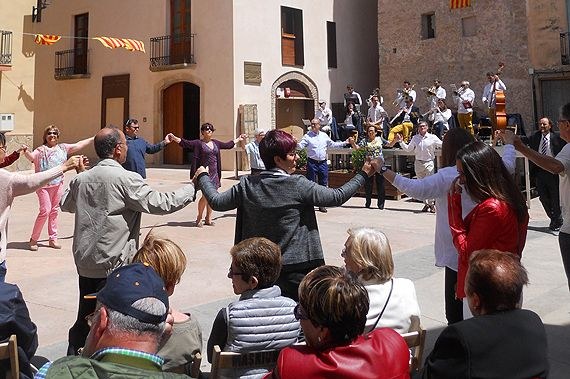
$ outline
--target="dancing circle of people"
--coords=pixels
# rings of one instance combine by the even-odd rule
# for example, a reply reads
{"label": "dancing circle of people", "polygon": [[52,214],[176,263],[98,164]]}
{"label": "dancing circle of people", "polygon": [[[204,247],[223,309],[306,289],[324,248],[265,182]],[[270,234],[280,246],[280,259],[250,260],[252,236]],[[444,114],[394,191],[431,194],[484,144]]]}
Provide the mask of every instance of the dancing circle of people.
{"label": "dancing circle of people", "polygon": [[[529,219],[527,204],[513,177],[517,150],[557,180],[560,205],[553,204],[551,187],[545,185],[540,198],[551,220],[551,229],[557,230],[566,274],[570,278],[570,146],[561,142],[570,141],[570,103],[560,108],[559,135],[551,131],[552,122],[544,117],[528,148],[512,131],[498,131],[495,136],[505,145],[501,156],[488,144],[475,139],[470,121],[460,116],[460,128],[449,127],[445,96],[437,79],[432,89],[436,111],[430,113],[442,139],[428,132],[429,122],[420,119],[415,127],[413,118],[422,118],[414,104],[416,93],[408,81],[394,103],[402,107],[386,144],[382,137],[385,114],[378,91],[371,95],[365,138],[348,135],[341,141],[334,141],[321,129],[332,117],[323,100],[309,132],[299,141],[285,131],[256,129],[247,148],[253,172],[226,191],[219,193],[221,173],[220,152],[246,140],[246,134],[225,143],[212,138],[215,128],[211,123],[202,124],[200,140],[188,140],[169,134],[155,146],[138,137],[138,120],[127,119],[122,130],[115,127],[102,128],[95,136],[72,144],[59,143],[60,130],[52,124],[45,129],[43,144],[31,153],[26,145],[7,157],[5,136],[0,133],[0,163],[11,163],[20,153],[33,162],[36,174],[26,175],[0,170],[3,211],[0,218],[2,274],[0,302],[8,302],[15,315],[13,330],[21,344],[21,377],[57,378],[101,372],[116,376],[183,377],[190,374],[189,365],[202,350],[202,331],[194,315],[176,310],[168,302],[187,265],[187,257],[176,243],[152,230],[138,247],[142,213],[165,214],[176,212],[195,200],[197,189],[202,192],[195,226],[213,226],[212,211],[238,210],[227,275],[238,298],[216,314],[206,350],[210,362],[215,351],[246,352],[281,349],[275,366],[238,369],[222,373],[226,377],[305,378],[410,378],[410,352],[401,334],[418,328],[422,318],[412,280],[394,277],[394,264],[388,236],[376,227],[351,227],[342,251],[343,267],[326,266],[315,211],[343,205],[364,185],[366,189],[366,207],[370,207],[373,181],[379,190],[377,208],[384,209],[383,185],[386,180],[403,192],[425,202],[424,211],[435,212],[435,265],[445,268],[445,314],[448,322],[417,376],[424,378],[471,378],[494,357],[510,357],[492,368],[494,377],[546,378],[549,369],[544,326],[536,313],[522,309],[522,290],[529,280],[521,262]],[[46,363],[35,373],[31,364],[37,347],[37,333],[18,287],[4,282],[6,271],[7,222],[13,198],[36,191],[41,207],[29,241],[30,250],[38,250],[42,226],[48,221],[48,246],[58,250],[57,211],[74,213],[73,254],[78,273],[79,299],[77,319],[69,331],[67,357]],[[145,180],[144,155],[158,152],[171,142],[193,149],[191,183],[169,192],[154,191]],[[367,157],[354,177],[338,188],[327,188],[328,169],[326,148],[345,146],[367,150]],[[416,179],[406,178],[385,165],[381,147],[396,145],[416,153]],[[468,81],[454,94],[465,112],[473,102]],[[72,155],[93,142],[99,160],[92,168],[84,156]],[[350,85],[346,104],[350,118],[363,101]],[[299,148],[308,150],[307,176],[296,175]],[[442,166],[434,173],[434,150],[441,148]],[[63,172],[78,171],[63,192]],[[529,336],[523,342],[505,337],[515,333]]]}

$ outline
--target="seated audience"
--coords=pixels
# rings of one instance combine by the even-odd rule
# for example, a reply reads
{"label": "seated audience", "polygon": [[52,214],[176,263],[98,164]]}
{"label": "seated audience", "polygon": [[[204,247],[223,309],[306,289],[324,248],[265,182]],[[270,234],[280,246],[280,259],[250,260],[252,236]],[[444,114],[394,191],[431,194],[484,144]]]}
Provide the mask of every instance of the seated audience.
{"label": "seated audience", "polygon": [[538,315],[529,310],[519,309],[523,286],[528,284],[527,272],[521,264],[517,255],[496,250],[480,250],[471,256],[465,287],[469,306],[474,317],[448,326],[438,338],[431,354],[427,357],[421,377],[434,379],[483,378],[519,379],[524,378],[546,378],[549,370],[547,342],[544,325]]}
{"label": "seated audience", "polygon": [[[12,334],[17,337],[20,378],[24,379],[33,377],[33,373],[30,365],[30,361],[34,355],[38,346],[37,326],[31,321],[27,307],[22,294],[17,285],[0,282],[0,342],[6,342]],[[0,362],[0,377],[4,378],[6,374],[10,372],[10,362],[8,360]]]}
{"label": "seated audience", "polygon": [[396,379],[409,378],[409,353],[406,343],[398,333],[388,328],[377,329],[363,336],[369,304],[366,289],[357,279],[343,269],[332,266],[322,266],[308,273],[301,283],[299,290],[299,303],[295,309],[295,317],[300,321],[306,341],[306,346],[297,345],[283,349],[280,353],[276,367],[272,373],[267,375],[265,379],[276,378],[333,379],[346,378],[355,379],[359,378]]}
{"label": "seated audience", "polygon": [[361,227],[347,230],[349,235],[342,253],[347,270],[357,275],[359,280],[365,287],[368,293],[370,303],[364,334],[376,328],[385,327],[391,328],[400,333],[405,333],[409,331],[413,319],[417,322],[419,321],[420,311],[413,282],[404,278],[394,278],[394,264],[388,239],[378,228]]}
{"label": "seated audience", "polygon": [[[208,361],[212,361],[214,345],[218,345],[223,351],[240,352],[248,352],[283,348],[296,342],[299,334],[299,323],[295,318],[294,313],[295,301],[281,295],[281,289],[275,285],[281,268],[281,251],[277,245],[265,238],[258,237],[244,240],[230,249],[232,260],[227,277],[231,279],[234,293],[241,297],[219,311],[214,322],[208,343]],[[261,368],[235,373],[231,377],[243,377],[252,378],[261,377],[269,370]]]}
{"label": "seated audience", "polygon": [[[173,319],[172,333],[159,348],[157,355],[166,360],[162,367],[164,371],[183,373],[190,373],[191,362],[196,354],[202,351],[202,331],[196,318],[189,313],[182,313],[171,306],[171,312]],[[169,239],[161,238],[149,233],[145,239],[143,244],[134,257],[133,262],[149,264],[159,275],[163,279],[168,297],[173,295],[175,287],[179,282],[186,268],[187,262],[186,256],[179,246]]]}
{"label": "seated audience", "polygon": [[173,373],[162,372],[163,359],[156,355],[161,340],[168,324],[172,322],[171,318],[167,321],[169,304],[164,282],[150,266],[136,263],[118,268],[107,277],[106,284],[96,295],[97,301],[95,312],[86,317],[90,328],[81,356],[68,356],[45,364],[34,377],[59,379],[78,378],[187,378],[187,376]]}

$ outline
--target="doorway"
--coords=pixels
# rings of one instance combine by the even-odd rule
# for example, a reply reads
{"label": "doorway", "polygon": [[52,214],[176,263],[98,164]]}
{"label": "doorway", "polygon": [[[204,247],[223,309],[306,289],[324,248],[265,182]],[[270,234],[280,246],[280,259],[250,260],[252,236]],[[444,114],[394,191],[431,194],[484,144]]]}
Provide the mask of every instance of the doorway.
{"label": "doorway", "polygon": [[[186,139],[191,140],[200,138],[200,87],[192,83],[186,82],[178,82],[167,87],[163,92],[163,127],[165,135],[168,133],[172,133],[177,136]],[[164,151],[164,164],[190,164],[191,158],[189,149],[182,149],[174,144],[168,144]]]}

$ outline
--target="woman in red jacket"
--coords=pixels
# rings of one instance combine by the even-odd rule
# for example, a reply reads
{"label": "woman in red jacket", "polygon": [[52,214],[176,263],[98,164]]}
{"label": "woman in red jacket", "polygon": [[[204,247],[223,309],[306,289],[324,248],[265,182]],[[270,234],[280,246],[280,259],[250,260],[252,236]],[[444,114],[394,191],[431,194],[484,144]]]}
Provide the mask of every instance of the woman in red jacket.
{"label": "woman in red jacket", "polygon": [[300,322],[306,341],[306,346],[294,346],[283,349],[280,353],[276,367],[265,379],[294,379],[298,378],[311,379],[409,379],[409,351],[403,338],[394,330],[387,328],[379,328],[366,335],[361,335],[364,330],[369,304],[367,292],[363,285],[351,274],[340,268],[332,266],[319,266],[304,277],[299,288],[299,302],[294,310],[295,316]]}
{"label": "woman in red jacket", "polygon": [[[521,257],[526,240],[526,236],[529,217],[526,203],[512,176],[505,167],[499,154],[491,147],[481,142],[473,142],[460,150],[457,155],[457,168],[459,175],[452,185],[448,200],[449,221],[454,244],[459,254],[458,275],[456,295],[460,299],[465,298],[464,284],[470,256],[475,251],[483,249],[494,249],[511,252]],[[478,205],[463,220],[462,215],[461,196],[462,186]]]}

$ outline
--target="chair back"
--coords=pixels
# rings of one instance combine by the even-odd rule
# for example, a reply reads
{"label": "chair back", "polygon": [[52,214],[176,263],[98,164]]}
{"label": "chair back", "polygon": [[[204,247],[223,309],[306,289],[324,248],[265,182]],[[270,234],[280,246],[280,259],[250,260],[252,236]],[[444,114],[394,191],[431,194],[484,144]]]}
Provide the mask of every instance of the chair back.
{"label": "chair back", "polygon": [[187,373],[190,377],[195,378],[199,378],[201,373],[200,369],[201,365],[202,357],[200,353],[196,353],[190,365],[189,369]]}
{"label": "chair back", "polygon": [[18,354],[17,339],[16,335],[11,335],[8,341],[0,344],[0,360],[10,359],[10,375],[6,378],[19,379],[19,367]]}
{"label": "chair back", "polygon": [[402,335],[412,353],[410,364],[410,373],[415,373],[422,367],[423,361],[422,361],[425,342],[426,332],[419,324],[412,323],[412,327],[411,327],[409,332]]}
{"label": "chair back", "polygon": [[253,352],[238,353],[234,352],[222,352],[219,346],[215,344],[214,348],[212,362],[210,379],[220,379],[220,371],[226,369],[234,370],[239,369],[245,369],[266,368],[271,371],[275,366],[281,349],[272,350],[268,350]]}

